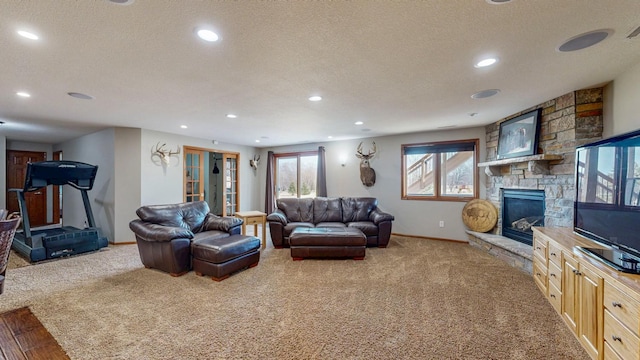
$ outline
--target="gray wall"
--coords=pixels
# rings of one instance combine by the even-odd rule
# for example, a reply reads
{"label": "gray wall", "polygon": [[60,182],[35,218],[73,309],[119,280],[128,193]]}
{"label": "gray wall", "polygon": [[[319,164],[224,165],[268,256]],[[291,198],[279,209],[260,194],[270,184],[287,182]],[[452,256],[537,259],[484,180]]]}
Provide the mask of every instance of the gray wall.
{"label": "gray wall", "polygon": [[[183,201],[183,164],[184,146],[190,146],[213,152],[226,152],[239,153],[239,162],[238,166],[240,185],[240,211],[255,210],[259,204],[259,194],[255,191],[259,187],[257,178],[249,165],[249,161],[257,150],[253,147],[231,144],[221,143],[214,145],[211,140],[196,138],[142,129],[141,166],[142,171],[141,178],[142,187],[141,192],[141,205],[178,203]],[[175,149],[179,146],[181,150],[180,155],[173,157],[169,165],[165,167],[150,155],[158,142],[167,144],[167,148]]]}
{"label": "gray wall", "polygon": [[[96,223],[103,230],[103,235],[107,237],[109,241],[113,242],[115,232],[114,228],[115,222],[114,210],[115,176],[115,156],[116,152],[115,141],[115,130],[111,128],[84,136],[58,145],[53,149],[63,151],[63,159],[83,162],[99,166],[93,189],[88,192],[91,205]],[[80,191],[65,186],[63,190],[63,225],[81,228],[85,226],[86,217]],[[135,154],[129,154],[127,156],[135,156]]]}
{"label": "gray wall", "polygon": [[115,180],[113,211],[114,216],[113,221],[113,232],[114,236],[110,240],[115,243],[130,242],[135,242],[135,237],[128,227],[129,222],[136,217],[135,213],[136,209],[140,207],[142,186],[141,177],[141,129],[127,128],[114,128],[115,163],[113,176]]}
{"label": "gray wall", "polygon": [[607,137],[635,130],[640,129],[640,62],[633,67],[614,79],[613,83],[608,86],[605,95],[605,118],[604,137]]}
{"label": "gray wall", "polygon": [[[465,202],[401,200],[401,145],[405,144],[438,141],[470,139],[480,138],[480,162],[485,158],[485,127],[433,132],[428,132],[363,139],[271,148],[262,150],[262,159],[266,159],[268,150],[280,153],[295,151],[315,151],[321,145],[325,146],[327,167],[327,191],[329,197],[350,196],[368,196],[377,198],[381,209],[394,215],[393,233],[459,240],[467,240],[461,215]],[[354,155],[360,141],[364,141],[363,146],[365,152],[373,140],[377,145],[377,152],[370,165],[376,172],[376,184],[369,188],[362,185],[359,175],[359,159]],[[262,163],[259,169],[260,177],[260,200],[264,198],[266,179],[266,164]],[[486,178],[483,171],[479,171],[481,199],[484,197]],[[341,156],[347,159],[344,167],[341,166]],[[445,223],[445,227],[441,228],[437,225],[442,219]],[[262,200],[259,210],[264,210],[264,200]]]}

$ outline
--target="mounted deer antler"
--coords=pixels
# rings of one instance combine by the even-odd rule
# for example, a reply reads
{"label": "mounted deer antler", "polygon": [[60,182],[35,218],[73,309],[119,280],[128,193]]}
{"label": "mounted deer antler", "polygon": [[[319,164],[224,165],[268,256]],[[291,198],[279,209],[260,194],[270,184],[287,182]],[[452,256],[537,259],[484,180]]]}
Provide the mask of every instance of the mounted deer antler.
{"label": "mounted deer antler", "polygon": [[156,146],[154,151],[152,152],[152,156],[159,156],[163,163],[168,164],[169,164],[170,160],[170,157],[173,155],[180,154],[180,147],[178,146],[176,151],[169,150],[165,149],[166,143],[163,143],[161,146],[159,142],[158,142]]}
{"label": "mounted deer antler", "polygon": [[250,161],[250,166],[256,171],[259,164],[260,159],[260,155],[254,155],[253,159],[251,160]]}
{"label": "mounted deer antler", "polygon": [[376,177],[375,170],[372,168],[370,166],[369,160],[374,157],[377,150],[375,142],[372,142],[373,150],[368,152],[367,154],[363,154],[362,149],[362,141],[357,148],[356,158],[357,157],[361,159],[360,166],[360,177],[363,184],[368,187],[373,186],[375,183]]}

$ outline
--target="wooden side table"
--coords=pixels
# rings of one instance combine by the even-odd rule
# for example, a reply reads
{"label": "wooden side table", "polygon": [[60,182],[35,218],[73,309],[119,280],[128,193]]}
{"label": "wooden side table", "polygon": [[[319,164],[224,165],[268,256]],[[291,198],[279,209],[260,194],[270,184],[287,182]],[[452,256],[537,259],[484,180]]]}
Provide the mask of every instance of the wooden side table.
{"label": "wooden side table", "polygon": [[264,249],[266,246],[266,218],[267,214],[259,211],[244,211],[242,212],[235,212],[234,216],[239,218],[243,220],[242,229],[242,234],[246,236],[246,225],[254,225],[254,235],[257,236],[257,228],[258,224],[262,224],[262,248]]}

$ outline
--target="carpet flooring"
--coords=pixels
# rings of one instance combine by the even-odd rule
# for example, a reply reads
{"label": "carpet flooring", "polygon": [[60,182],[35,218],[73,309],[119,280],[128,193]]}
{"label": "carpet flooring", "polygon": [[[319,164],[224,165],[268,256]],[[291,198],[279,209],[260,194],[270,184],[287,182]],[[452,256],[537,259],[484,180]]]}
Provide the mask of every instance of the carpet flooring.
{"label": "carpet flooring", "polygon": [[393,236],[387,249],[368,249],[365,260],[314,260],[292,261],[288,250],[269,247],[262,252],[259,266],[238,273],[219,283],[190,273],[178,278],[141,266],[136,245],[111,246],[98,252],[47,263],[8,269],[4,293],[0,298],[0,313],[27,305],[72,359],[588,359],[587,355],[538,289],[530,276],[467,244]]}

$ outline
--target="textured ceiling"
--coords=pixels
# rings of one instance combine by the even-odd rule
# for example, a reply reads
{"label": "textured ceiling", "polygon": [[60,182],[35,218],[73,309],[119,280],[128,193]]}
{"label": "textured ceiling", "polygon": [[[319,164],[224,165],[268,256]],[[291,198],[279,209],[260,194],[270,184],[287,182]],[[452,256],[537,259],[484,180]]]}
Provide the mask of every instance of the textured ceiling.
{"label": "textured ceiling", "polygon": [[[573,90],[604,84],[640,61],[640,38],[625,38],[640,25],[640,0],[517,0],[496,6],[480,0],[370,1],[211,1],[135,0],[131,5],[118,5],[105,0],[1,0],[0,5],[0,120],[5,121],[0,130],[9,140],[55,143],[106,127],[118,126],[142,128],[259,147],[311,142],[357,138],[430,130],[451,126],[464,127],[484,125]],[[598,29],[613,29],[613,34],[600,44],[577,52],[561,53],[555,50],[562,42],[578,34]],[[222,40],[209,44],[194,36],[194,28],[205,24],[215,28]],[[486,55],[498,56],[501,62],[491,68],[477,69],[472,64]],[[473,100],[469,95],[484,89],[501,89],[495,97]],[[20,27],[40,34],[41,40],[31,41],[15,35]],[[96,97],[89,101],[69,97],[67,92],[81,92]],[[315,103],[306,100],[311,95],[320,94],[325,100]],[[27,99],[14,96],[21,89],[33,95]],[[226,119],[227,112],[239,115],[237,119]]]}

